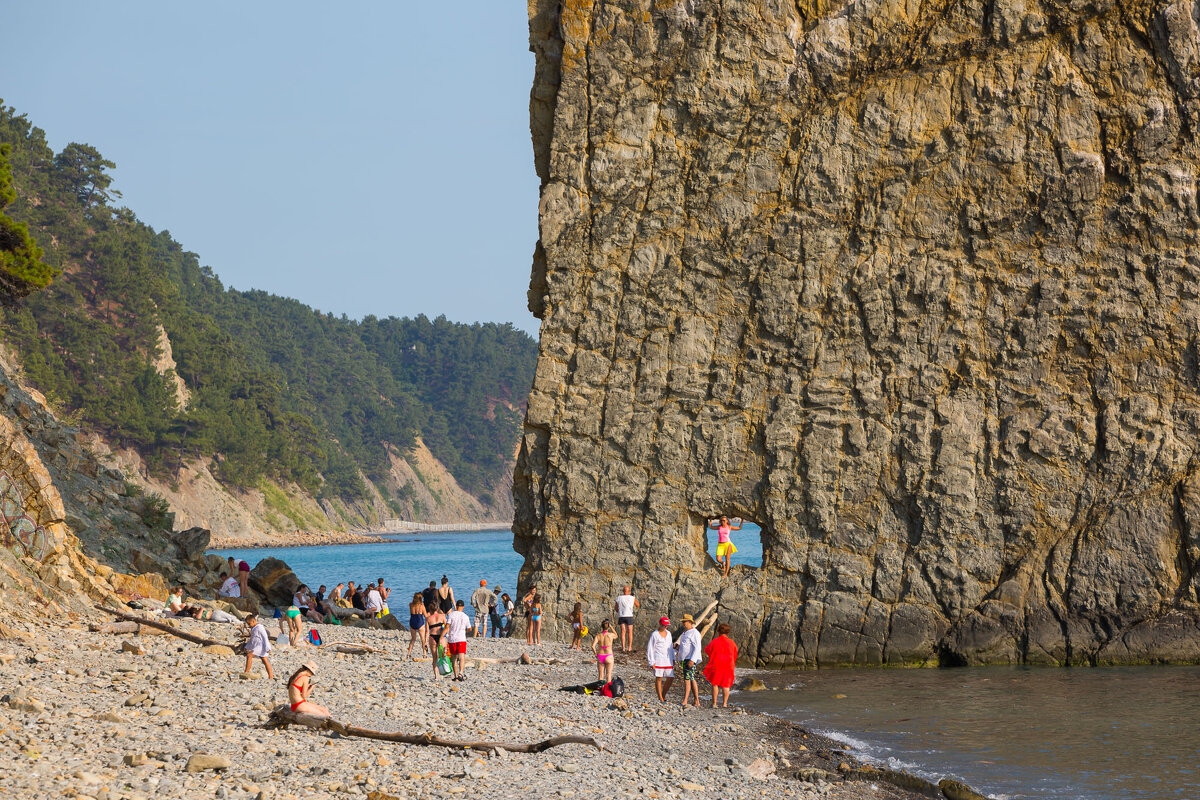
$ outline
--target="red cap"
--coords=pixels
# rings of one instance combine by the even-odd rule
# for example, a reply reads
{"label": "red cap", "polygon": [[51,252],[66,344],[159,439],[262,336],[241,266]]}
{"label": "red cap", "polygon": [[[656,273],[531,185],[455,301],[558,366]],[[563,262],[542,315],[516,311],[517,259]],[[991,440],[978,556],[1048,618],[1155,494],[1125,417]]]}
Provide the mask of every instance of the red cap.
{"label": "red cap", "polygon": [[670,625],[670,618],[664,616],[664,617],[660,618],[659,624],[665,626]]}

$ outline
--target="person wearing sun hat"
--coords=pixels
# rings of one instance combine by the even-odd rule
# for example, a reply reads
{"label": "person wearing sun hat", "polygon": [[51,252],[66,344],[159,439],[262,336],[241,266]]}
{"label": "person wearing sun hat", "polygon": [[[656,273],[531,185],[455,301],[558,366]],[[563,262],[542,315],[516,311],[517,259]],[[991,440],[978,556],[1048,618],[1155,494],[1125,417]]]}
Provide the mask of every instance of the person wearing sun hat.
{"label": "person wearing sun hat", "polygon": [[678,672],[684,686],[683,707],[688,705],[689,696],[693,696],[695,707],[700,706],[697,676],[699,669],[699,664],[703,659],[701,633],[695,629],[693,617],[689,614],[684,614],[681,620],[685,630],[679,637],[676,643]]}
{"label": "person wearing sun hat", "polygon": [[329,710],[310,701],[310,696],[317,669],[315,663],[311,661],[305,661],[288,680],[287,688],[290,707],[293,712],[321,716],[330,716]]}
{"label": "person wearing sun hat", "polygon": [[674,677],[674,652],[672,636],[669,630],[670,619],[664,616],[660,618],[658,628],[650,635],[647,645],[646,653],[649,666],[655,677],[655,689],[660,702],[666,702],[666,694],[671,687]]}

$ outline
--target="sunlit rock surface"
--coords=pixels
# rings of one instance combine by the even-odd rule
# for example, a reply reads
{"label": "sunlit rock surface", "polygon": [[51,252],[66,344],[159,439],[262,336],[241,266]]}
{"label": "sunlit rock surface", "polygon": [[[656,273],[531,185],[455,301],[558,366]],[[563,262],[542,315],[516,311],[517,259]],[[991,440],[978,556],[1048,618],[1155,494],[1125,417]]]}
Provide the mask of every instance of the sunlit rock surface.
{"label": "sunlit rock surface", "polygon": [[[548,597],[547,629],[561,634],[572,602],[585,600],[590,625],[609,615],[616,586],[633,579],[644,604],[642,637],[652,615],[697,612],[717,596],[745,656],[766,665],[1192,660],[1200,657],[1195,567],[1200,551],[1200,345],[1196,127],[1200,122],[1200,37],[1196,2],[992,0],[988,2],[693,0],[530,0],[531,44],[538,61],[530,108],[534,156],[543,187],[529,306],[542,320],[540,355],[515,482],[517,548],[527,556],[521,585],[535,582]],[[739,567],[724,581],[704,552],[703,516],[741,514],[764,525],[764,568]]]}

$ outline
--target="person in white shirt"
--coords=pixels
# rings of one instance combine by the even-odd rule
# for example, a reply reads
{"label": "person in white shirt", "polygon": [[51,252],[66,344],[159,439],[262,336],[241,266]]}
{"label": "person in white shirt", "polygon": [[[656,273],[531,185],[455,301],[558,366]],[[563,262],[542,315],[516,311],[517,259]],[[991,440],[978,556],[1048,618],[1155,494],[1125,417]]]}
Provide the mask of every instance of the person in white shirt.
{"label": "person in white shirt", "polygon": [[236,598],[241,597],[241,592],[240,585],[236,577],[228,576],[227,573],[222,572],[220,576],[222,584],[218,592],[218,597],[229,597]]}
{"label": "person in white shirt", "polygon": [[680,678],[683,682],[685,692],[682,705],[687,707],[689,696],[693,697],[695,706],[700,707],[697,678],[700,663],[703,659],[702,641],[700,632],[694,628],[693,618],[690,614],[682,616],[682,623],[685,630],[679,637],[675,645],[677,652],[677,666]]}
{"label": "person in white shirt", "polygon": [[672,636],[668,628],[670,621],[666,616],[659,619],[659,626],[650,636],[647,644],[646,653],[648,663],[655,676],[655,689],[660,702],[666,702],[665,696],[673,684],[674,674],[674,652]]}
{"label": "person in white shirt", "polygon": [[374,584],[370,584],[365,602],[366,609],[366,613],[370,616],[378,617],[382,616],[383,602],[381,594]]}
{"label": "person in white shirt", "polygon": [[466,680],[462,670],[467,646],[466,633],[471,626],[471,620],[464,612],[464,601],[458,599],[455,609],[446,616],[446,642],[447,650],[451,657],[454,676],[451,680],[460,681]]}
{"label": "person in white shirt", "polygon": [[257,614],[251,613],[245,618],[245,623],[250,629],[249,639],[245,645],[246,659],[245,673],[252,673],[252,664],[254,656],[260,658],[264,665],[269,679],[274,680],[275,676],[268,655],[271,649],[268,633],[265,626],[259,623]]}
{"label": "person in white shirt", "polygon": [[633,629],[635,609],[640,608],[640,603],[631,591],[631,586],[623,586],[623,595],[617,596],[614,607],[615,613],[619,627],[620,641],[622,652],[627,653],[632,652]]}

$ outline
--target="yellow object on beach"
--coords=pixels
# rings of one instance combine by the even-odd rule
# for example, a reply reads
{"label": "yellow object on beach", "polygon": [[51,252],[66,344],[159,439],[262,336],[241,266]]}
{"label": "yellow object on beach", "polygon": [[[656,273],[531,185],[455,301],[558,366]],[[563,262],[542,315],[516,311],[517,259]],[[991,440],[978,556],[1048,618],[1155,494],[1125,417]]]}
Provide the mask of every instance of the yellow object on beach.
{"label": "yellow object on beach", "polygon": [[580,635],[581,637],[589,635],[588,634],[588,628],[585,626],[583,626],[580,631]]}
{"label": "yellow object on beach", "polygon": [[731,555],[737,552],[737,549],[732,542],[724,542],[717,545],[717,558],[723,558],[726,554]]}

